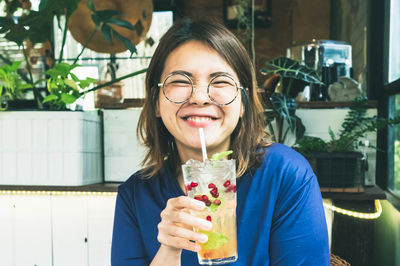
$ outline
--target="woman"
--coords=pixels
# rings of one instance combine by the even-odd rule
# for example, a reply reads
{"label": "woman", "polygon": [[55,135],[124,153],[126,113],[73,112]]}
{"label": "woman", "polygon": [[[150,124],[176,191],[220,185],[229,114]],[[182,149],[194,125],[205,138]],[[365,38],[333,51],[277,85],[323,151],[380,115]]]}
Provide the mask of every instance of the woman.
{"label": "woman", "polygon": [[209,221],[192,216],[187,210],[200,210],[204,208],[204,203],[185,196],[181,165],[190,159],[203,160],[198,128],[204,128],[208,155],[233,149],[232,157],[237,160],[237,222],[238,260],[232,265],[329,265],[329,254],[327,230],[321,196],[316,178],[306,160],[292,149],[280,144],[273,144],[264,140],[263,108],[258,98],[255,74],[250,58],[238,39],[223,26],[215,22],[197,21],[187,19],[173,25],[163,37],[151,60],[146,77],[146,98],[138,127],[138,132],[147,148],[143,170],[136,173],[119,187],[116,205],[112,249],[112,265],[198,265],[196,253],[200,246],[193,241],[203,243],[207,241],[207,236],[193,231],[193,227],[209,231],[212,225]]}

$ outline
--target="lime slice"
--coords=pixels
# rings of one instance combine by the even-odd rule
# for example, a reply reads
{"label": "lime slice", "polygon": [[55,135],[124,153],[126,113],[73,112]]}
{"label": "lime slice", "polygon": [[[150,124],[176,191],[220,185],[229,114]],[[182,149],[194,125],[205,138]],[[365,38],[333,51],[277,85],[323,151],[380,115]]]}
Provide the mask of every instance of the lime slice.
{"label": "lime slice", "polygon": [[203,248],[201,249],[205,250],[209,250],[216,249],[226,244],[228,240],[228,238],[224,235],[216,232],[204,231],[199,231],[202,233],[207,235],[208,237],[208,241],[200,246]]}
{"label": "lime slice", "polygon": [[206,207],[208,211],[215,212],[216,212],[219,207],[222,206],[224,201],[223,198],[218,198],[215,200],[219,200],[220,202],[220,204],[218,205],[215,204],[213,200],[212,204],[208,207]]}
{"label": "lime slice", "polygon": [[230,151],[225,151],[220,153],[216,153],[212,155],[211,160],[213,161],[217,161],[227,156],[232,153],[232,150],[228,150]]}

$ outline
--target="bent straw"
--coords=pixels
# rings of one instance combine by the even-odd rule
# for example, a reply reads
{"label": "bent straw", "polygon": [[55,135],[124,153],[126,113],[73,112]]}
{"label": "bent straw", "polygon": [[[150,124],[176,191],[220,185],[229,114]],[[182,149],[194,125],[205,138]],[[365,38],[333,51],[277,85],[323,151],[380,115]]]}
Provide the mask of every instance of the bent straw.
{"label": "bent straw", "polygon": [[203,159],[203,161],[206,161],[207,159],[207,155],[205,142],[205,138],[203,128],[199,128],[199,133],[201,144]]}

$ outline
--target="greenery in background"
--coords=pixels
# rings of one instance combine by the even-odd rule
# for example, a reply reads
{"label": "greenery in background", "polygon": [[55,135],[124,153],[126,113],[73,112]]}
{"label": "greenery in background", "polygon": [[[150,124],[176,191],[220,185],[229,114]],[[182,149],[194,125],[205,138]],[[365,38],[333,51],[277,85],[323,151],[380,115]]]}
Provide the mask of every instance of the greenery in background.
{"label": "greenery in background", "polygon": [[[145,72],[145,69],[137,71],[93,88],[87,89],[97,80],[89,78],[82,80],[78,79],[71,71],[78,66],[76,63],[81,55],[96,32],[100,29],[102,34],[105,39],[111,42],[113,37],[123,42],[131,54],[136,53],[136,47],[130,40],[124,37],[114,30],[110,25],[115,25],[132,30],[136,28],[127,21],[121,19],[122,12],[114,10],[95,10],[91,0],[88,1],[88,6],[92,14],[91,16],[96,26],[93,32],[72,64],[63,62],[63,55],[68,27],[68,21],[70,16],[76,9],[80,0],[41,0],[38,11],[28,10],[23,12],[23,15],[15,19],[14,13],[22,8],[21,3],[17,0],[11,0],[6,5],[6,16],[0,18],[0,34],[4,34],[7,40],[15,42],[21,49],[24,55],[27,68],[28,76],[20,72],[21,78],[25,80],[33,90],[38,109],[44,109],[43,104],[47,104],[47,108],[54,110],[63,110],[67,109],[67,105],[74,102],[79,98],[87,93],[101,88],[122,80]],[[49,76],[46,81],[47,85],[48,94],[44,99],[35,85],[40,81],[33,81],[31,65],[25,49],[24,41],[28,40],[33,44],[46,42],[51,40],[54,18],[56,18],[58,23],[58,28],[63,31],[63,36],[60,54],[56,64],[45,72]],[[0,54],[0,59],[9,64],[12,62]],[[65,15],[65,23],[61,27],[61,17]],[[3,99],[13,100],[9,97]]]}
{"label": "greenery in background", "polygon": [[360,141],[368,132],[373,132],[388,126],[392,126],[400,123],[400,115],[390,119],[380,118],[376,116],[370,117],[366,117],[366,113],[368,105],[368,99],[363,96],[356,97],[350,110],[346,116],[344,121],[342,124],[342,128],[337,135],[329,128],[329,133],[331,138],[330,141],[326,142],[320,138],[316,137],[305,136],[296,143],[295,147],[300,153],[305,154],[316,152],[330,152],[353,151],[357,151],[359,147],[365,145]]}
{"label": "greenery in background", "polygon": [[96,81],[96,79],[88,78],[84,80],[80,80],[76,75],[71,72],[74,68],[78,66],[77,64],[71,64],[60,62],[62,63],[56,63],[54,67],[46,71],[46,74],[51,77],[47,80],[47,88],[50,93],[43,101],[43,103],[50,102],[52,109],[60,110],[61,109],[65,109],[65,105],[74,103],[80,96],[80,92],[88,88],[92,84]]}
{"label": "greenery in background", "polygon": [[242,44],[247,44],[250,39],[251,39],[252,23],[251,13],[252,11],[251,0],[238,0],[238,3],[235,10],[237,15],[237,22],[238,38],[244,43]]}
{"label": "greenery in background", "polygon": [[[279,74],[280,78],[280,82],[282,89],[279,91],[275,88],[269,99],[273,110],[269,112],[266,112],[266,121],[274,140],[279,142],[284,143],[289,130],[293,133],[295,133],[296,141],[300,140],[303,137],[305,129],[299,117],[295,113],[297,106],[294,98],[298,92],[303,90],[304,86],[308,84],[323,84],[318,73],[315,70],[308,67],[295,60],[285,57],[279,57],[265,63],[266,67],[261,69],[261,73],[273,77],[274,74]],[[283,127],[285,121],[288,126],[285,132],[283,132]],[[273,129],[272,122],[276,121],[276,130]]]}
{"label": "greenery in background", "polygon": [[32,85],[26,83],[22,81],[20,76],[18,73],[18,69],[22,61],[15,61],[12,65],[6,64],[0,67],[0,111],[6,110],[8,105],[8,101],[12,100],[21,99],[26,90],[32,88]]}

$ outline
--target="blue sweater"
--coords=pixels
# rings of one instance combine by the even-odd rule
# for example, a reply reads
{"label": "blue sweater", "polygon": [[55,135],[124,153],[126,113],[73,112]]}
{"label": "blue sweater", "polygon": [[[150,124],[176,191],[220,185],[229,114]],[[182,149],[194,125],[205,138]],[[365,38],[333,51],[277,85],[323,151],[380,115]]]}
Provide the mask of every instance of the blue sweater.
{"label": "blue sweater", "polygon": [[[308,163],[300,154],[288,147],[281,144],[274,144],[267,149],[263,162],[259,168],[248,172],[237,180],[237,222],[238,260],[230,265],[285,265],[289,266],[300,265],[313,265],[320,266],[329,265],[329,250],[327,229],[321,195],[316,177]],[[149,265],[161,245],[157,240],[158,231],[157,225],[161,221],[160,214],[165,207],[168,199],[184,195],[176,179],[165,167],[158,176],[150,179],[142,179],[138,173],[131,176],[126,182],[119,186],[116,203],[113,234],[111,262],[113,266]],[[183,250],[181,260],[183,266],[199,265],[197,259],[197,255],[191,251]]]}

